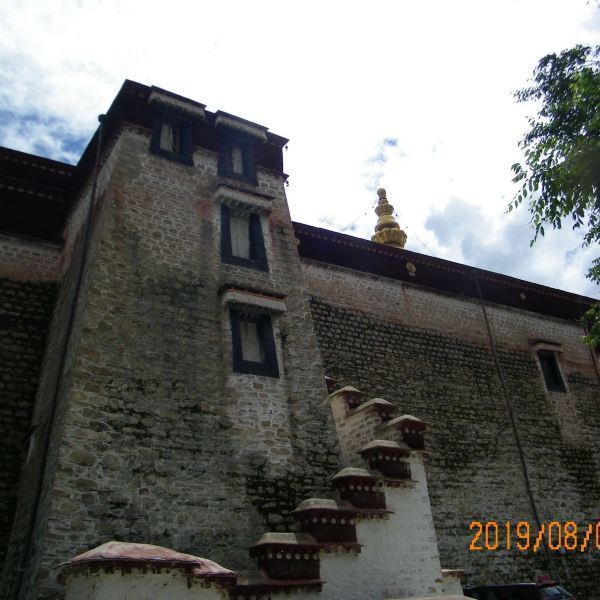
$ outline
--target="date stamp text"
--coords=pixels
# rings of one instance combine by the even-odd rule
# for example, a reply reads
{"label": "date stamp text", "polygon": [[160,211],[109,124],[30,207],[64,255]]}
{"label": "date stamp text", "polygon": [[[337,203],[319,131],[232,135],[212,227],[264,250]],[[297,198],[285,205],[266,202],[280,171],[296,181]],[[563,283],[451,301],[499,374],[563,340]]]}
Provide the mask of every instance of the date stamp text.
{"label": "date stamp text", "polygon": [[600,550],[600,521],[579,526],[575,521],[552,521],[542,524],[540,529],[531,525],[528,521],[520,521],[516,523],[491,521],[482,522],[474,519],[470,524],[469,528],[473,534],[469,547],[470,551],[477,552],[516,549],[523,552],[531,552],[536,553],[544,550],[544,544],[551,550],[563,550],[569,552],[583,552],[595,550]]}

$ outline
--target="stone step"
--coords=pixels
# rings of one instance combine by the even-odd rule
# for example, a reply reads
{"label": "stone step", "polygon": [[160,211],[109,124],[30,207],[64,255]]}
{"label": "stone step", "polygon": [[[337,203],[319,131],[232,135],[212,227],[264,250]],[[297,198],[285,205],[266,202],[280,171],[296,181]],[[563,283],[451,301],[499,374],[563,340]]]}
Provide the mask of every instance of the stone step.
{"label": "stone step", "polygon": [[341,470],[333,476],[332,483],[339,494],[342,501],[348,502],[353,506],[359,508],[365,508],[386,509],[385,496],[381,483],[376,476],[371,474],[366,469],[348,467]]}
{"label": "stone step", "polygon": [[280,580],[319,580],[319,558],[320,546],[314,537],[305,533],[292,533],[266,532],[258,542],[249,549],[250,556],[255,559],[260,569],[265,572],[269,579]]}
{"label": "stone step", "polygon": [[406,459],[410,454],[410,448],[405,442],[396,442],[389,440],[376,439],[361,448],[358,452],[368,464],[370,469],[379,471],[386,478],[405,480],[411,480],[411,475],[410,464]]}
{"label": "stone step", "polygon": [[361,413],[365,415],[372,414],[376,415],[383,423],[387,422],[392,418],[392,414],[398,411],[398,407],[397,407],[388,401],[382,398],[373,398],[359,405],[348,414],[353,415]]}
{"label": "stone step", "polygon": [[365,393],[351,386],[345,386],[330,394],[329,397],[330,402],[336,402],[341,401],[345,406],[347,411],[355,409],[363,402],[366,395]]}
{"label": "stone step", "polygon": [[417,450],[421,451],[425,450],[424,433],[427,428],[427,423],[411,415],[405,414],[390,420],[380,429],[381,434],[386,436],[393,432],[399,433],[400,440],[407,444],[413,450]]}
{"label": "stone step", "polygon": [[341,507],[333,500],[327,499],[311,498],[302,502],[292,513],[301,531],[310,535],[320,544],[343,547],[360,551],[360,546],[357,542],[354,514],[351,509]]}
{"label": "stone step", "polygon": [[238,584],[229,591],[229,598],[232,600],[257,600],[269,597],[274,594],[304,593],[317,592],[321,591],[324,582],[319,579],[278,580],[269,578],[263,571],[244,571],[238,573]]}

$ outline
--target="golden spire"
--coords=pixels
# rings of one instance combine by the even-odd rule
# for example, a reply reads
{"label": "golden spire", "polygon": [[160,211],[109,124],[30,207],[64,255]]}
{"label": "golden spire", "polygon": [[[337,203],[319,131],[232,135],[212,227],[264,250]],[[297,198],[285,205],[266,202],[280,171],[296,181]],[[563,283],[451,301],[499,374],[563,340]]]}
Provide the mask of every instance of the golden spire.
{"label": "golden spire", "polygon": [[385,189],[379,188],[377,192],[379,199],[377,207],[375,209],[378,219],[375,229],[375,233],[371,239],[372,241],[400,248],[404,248],[407,238],[407,236],[393,217],[394,207],[387,201]]}

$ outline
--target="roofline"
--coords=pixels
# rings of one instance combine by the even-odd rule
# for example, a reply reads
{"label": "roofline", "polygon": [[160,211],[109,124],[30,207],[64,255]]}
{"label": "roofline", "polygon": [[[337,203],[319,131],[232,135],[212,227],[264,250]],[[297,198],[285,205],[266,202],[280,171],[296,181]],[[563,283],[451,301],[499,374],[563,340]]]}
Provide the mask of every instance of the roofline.
{"label": "roofline", "polygon": [[[157,86],[153,85],[149,86],[126,78],[117,96],[118,97],[122,91],[131,91],[136,88],[138,92],[145,92],[148,98],[152,91],[160,92],[173,98],[201,108],[206,109],[206,104],[199,102]],[[225,111],[219,110],[213,111],[205,110],[207,116],[213,119],[220,115],[230,117],[247,124],[261,129],[265,131],[268,142],[273,143],[281,147],[285,146],[289,141],[289,139],[269,131],[267,127]]]}
{"label": "roofline", "polygon": [[[570,311],[575,314],[598,302],[596,299],[471,266],[407,250],[384,245],[349,235],[293,221],[294,230],[301,243],[298,248],[301,257],[390,278],[447,292],[477,297],[475,290],[466,284],[475,277],[490,283],[486,299],[511,306],[553,315],[555,311],[545,311],[512,301],[508,303],[497,297],[499,287],[516,290],[550,298],[559,303],[566,303],[583,308],[578,311]],[[417,267],[417,277],[412,278],[404,268],[407,262],[423,267],[430,275],[426,283],[419,279],[419,270]],[[456,275],[455,285],[449,286],[443,282],[451,272]],[[376,254],[386,260],[374,260]],[[349,251],[335,252],[343,247]],[[490,292],[493,286],[497,293]],[[436,276],[442,273],[443,277]]]}
{"label": "roofline", "polygon": [[[185,97],[160,87],[152,85],[150,88],[151,93],[156,92],[172,98],[192,105],[203,109],[206,108],[206,105],[194,100]],[[126,80],[126,82],[137,83],[130,80]],[[142,85],[141,83],[136,85]]]}
{"label": "roofline", "polygon": [[75,169],[74,165],[60,161],[55,160],[38,155],[28,153],[14,149],[2,146],[0,146],[0,156],[8,158],[12,160],[23,161],[34,166],[44,169],[53,170],[65,175],[70,176]]}

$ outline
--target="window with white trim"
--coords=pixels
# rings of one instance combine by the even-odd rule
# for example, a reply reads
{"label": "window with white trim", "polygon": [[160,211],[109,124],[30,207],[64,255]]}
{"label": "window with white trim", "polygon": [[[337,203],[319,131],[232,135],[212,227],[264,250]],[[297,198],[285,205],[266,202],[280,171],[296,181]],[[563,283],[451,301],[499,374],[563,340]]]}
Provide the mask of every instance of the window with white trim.
{"label": "window with white trim", "polygon": [[244,373],[274,377],[279,377],[279,372],[273,330],[272,320],[269,314],[243,312],[235,307],[229,310],[232,337],[233,371],[239,373]]}
{"label": "window with white trim", "polygon": [[221,207],[221,257],[223,262],[268,272],[269,271],[264,241],[260,215],[256,213],[234,210],[224,204]]}
{"label": "window with white trim", "polygon": [[219,153],[218,172],[219,176],[237,180],[257,186],[257,178],[255,158],[255,148],[256,142],[253,138],[242,133],[225,128],[221,128],[219,139]]}
{"label": "window with white trim", "polygon": [[162,107],[155,113],[155,121],[153,135],[151,142],[150,149],[152,153],[167,159],[184,164],[189,165],[193,165],[192,150],[192,124],[190,116],[168,108]]}

